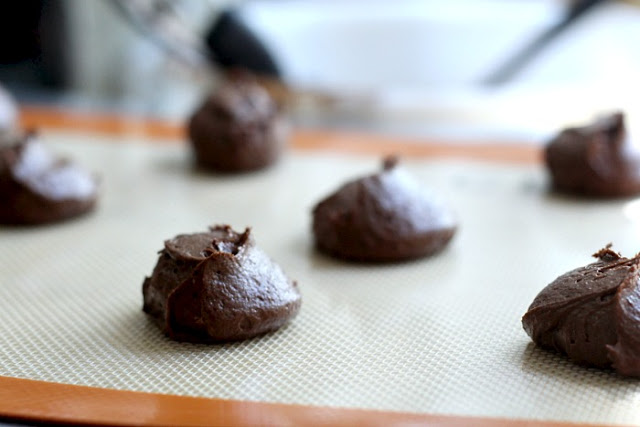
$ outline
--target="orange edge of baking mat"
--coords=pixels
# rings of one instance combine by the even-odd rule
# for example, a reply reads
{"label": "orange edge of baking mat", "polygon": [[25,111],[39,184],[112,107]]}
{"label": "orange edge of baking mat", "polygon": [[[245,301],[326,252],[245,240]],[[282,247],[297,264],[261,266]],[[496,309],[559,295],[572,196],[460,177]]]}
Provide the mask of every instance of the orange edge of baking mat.
{"label": "orange edge of baking mat", "polygon": [[[168,425],[230,425],[281,424],[304,425],[312,424],[355,425],[424,424],[450,426],[476,425],[483,426],[529,425],[543,427],[566,426],[571,424],[554,422],[403,413],[227,400],[156,394],[79,386],[0,376],[0,417],[29,421],[43,421],[61,423]],[[384,136],[326,131],[299,130],[294,133],[292,144],[293,149],[313,151],[328,151],[361,154],[395,154],[408,157],[457,157],[520,163],[531,163],[540,161],[540,148],[521,144],[516,145],[481,143],[466,144],[462,142],[402,140]],[[179,140],[184,138],[184,127],[177,123],[104,114],[80,113],[44,107],[22,107],[20,121],[24,127],[91,132],[115,136],[138,135],[152,139]]]}
{"label": "orange edge of baking mat", "polygon": [[172,425],[191,426],[214,425],[313,425],[350,426],[356,425],[381,426],[394,425],[489,426],[528,426],[549,427],[572,426],[568,423],[424,414],[307,406],[192,397],[116,390],[21,379],[0,376],[0,416],[23,421],[43,421],[67,424],[71,423],[101,425],[134,425],[157,426]]}
{"label": "orange edge of baking mat", "polygon": [[[541,149],[531,144],[515,143],[498,143],[487,141],[455,141],[431,138],[420,140],[353,132],[296,129],[293,133],[290,144],[293,149],[307,151],[325,151],[358,154],[371,154],[380,155],[393,154],[409,158],[432,157],[452,157],[523,164],[541,162]],[[185,131],[182,123],[102,113],[81,113],[74,111],[42,107],[26,106],[21,108],[20,119],[22,127],[40,129],[73,130],[117,136],[136,135],[160,141],[177,141],[185,139]]]}

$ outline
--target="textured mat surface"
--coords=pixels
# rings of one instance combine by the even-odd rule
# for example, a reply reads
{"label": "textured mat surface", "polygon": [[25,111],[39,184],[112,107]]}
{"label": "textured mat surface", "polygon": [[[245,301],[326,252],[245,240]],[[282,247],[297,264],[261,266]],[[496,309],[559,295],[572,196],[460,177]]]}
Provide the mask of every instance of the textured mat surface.
{"label": "textured mat surface", "polygon": [[[310,229],[312,204],[350,178],[375,171],[380,159],[369,157],[292,153],[272,170],[241,176],[194,174],[184,147],[118,142],[87,136],[55,134],[45,138],[60,152],[66,153],[102,175],[103,194],[98,210],[90,216],[58,225],[33,228],[0,228],[0,375],[111,388],[200,396],[435,413],[616,423],[640,423],[640,381],[620,378],[611,372],[580,368],[553,354],[533,348],[519,320],[538,291],[558,275],[591,261],[589,255],[610,241],[627,256],[640,249],[640,201],[588,202],[552,197],[546,193],[544,173],[536,166],[522,167],[448,160],[407,160],[406,167],[426,187],[444,196],[460,216],[461,228],[448,250],[433,258],[385,266],[349,264],[324,257],[313,251]],[[141,282],[152,270],[163,241],[179,233],[202,230],[214,223],[228,223],[238,230],[251,225],[258,244],[300,284],[304,304],[293,324],[273,334],[236,344],[206,346],[170,342],[142,312]]]}

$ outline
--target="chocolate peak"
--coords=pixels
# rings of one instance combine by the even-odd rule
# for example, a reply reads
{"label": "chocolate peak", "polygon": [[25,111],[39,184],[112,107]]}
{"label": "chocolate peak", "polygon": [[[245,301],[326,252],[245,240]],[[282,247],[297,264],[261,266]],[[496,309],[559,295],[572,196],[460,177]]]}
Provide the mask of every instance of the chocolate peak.
{"label": "chocolate peak", "polygon": [[211,256],[217,253],[222,252],[237,255],[245,246],[249,240],[250,236],[250,227],[247,227],[243,233],[239,236],[233,232],[229,225],[210,227],[210,231],[221,231],[226,234],[224,238],[217,237],[212,240],[211,247],[205,249],[206,256]]}
{"label": "chocolate peak", "polygon": [[395,155],[389,155],[383,159],[383,170],[387,171],[393,169],[398,165],[399,161],[399,157]]}
{"label": "chocolate peak", "polygon": [[604,134],[608,143],[614,145],[619,145],[624,141],[626,134],[624,119],[624,114],[621,112],[617,112],[599,119],[594,123],[583,130],[585,134]]}
{"label": "chocolate peak", "polygon": [[613,244],[609,243],[602,249],[592,255],[592,257],[597,258],[605,262],[610,262],[615,261],[621,258],[621,254],[616,252],[611,249],[612,245]]}

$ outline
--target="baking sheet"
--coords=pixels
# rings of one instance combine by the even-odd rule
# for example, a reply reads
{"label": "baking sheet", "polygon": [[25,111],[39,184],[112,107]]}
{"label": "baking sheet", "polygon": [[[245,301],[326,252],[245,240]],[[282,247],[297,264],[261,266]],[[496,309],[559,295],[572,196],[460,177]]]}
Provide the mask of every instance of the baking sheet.
{"label": "baking sheet", "polygon": [[[429,413],[603,423],[640,423],[640,382],[605,371],[577,367],[559,356],[533,348],[519,321],[538,291],[557,276],[590,260],[589,255],[610,241],[627,256],[639,251],[640,201],[589,202],[548,196],[542,168],[457,160],[428,159],[404,161],[407,168],[426,187],[445,197],[458,214],[462,226],[448,250],[432,258],[393,265],[350,264],[322,256],[313,251],[310,225],[312,205],[347,179],[378,169],[379,158],[368,156],[291,152],[273,169],[241,176],[209,175],[193,172],[186,146],[150,144],[135,140],[117,142],[92,135],[53,133],[43,137],[59,152],[67,153],[102,176],[103,193],[98,210],[90,216],[58,225],[33,228],[0,228],[0,375],[98,387],[207,397]],[[142,281],[152,270],[163,241],[179,233],[199,231],[214,223],[228,223],[238,230],[251,225],[258,244],[299,283],[304,298],[300,314],[287,328],[257,339],[226,345],[199,345],[170,342],[142,312]]]}

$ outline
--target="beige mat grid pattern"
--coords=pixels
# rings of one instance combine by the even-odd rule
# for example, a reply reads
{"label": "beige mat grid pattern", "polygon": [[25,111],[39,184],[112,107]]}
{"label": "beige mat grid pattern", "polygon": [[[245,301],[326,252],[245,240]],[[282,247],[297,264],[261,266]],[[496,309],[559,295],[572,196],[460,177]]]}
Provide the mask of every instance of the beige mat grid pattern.
{"label": "beige mat grid pattern", "polygon": [[[242,176],[205,175],[192,172],[185,147],[109,141],[91,135],[48,134],[45,138],[58,151],[68,153],[102,176],[103,193],[98,210],[89,217],[53,226],[32,228],[0,228],[0,375],[110,388],[223,398],[433,413],[613,423],[640,423],[640,382],[607,372],[574,366],[559,356],[535,349],[521,327],[520,318],[538,291],[561,273],[590,261],[589,255],[610,241],[627,256],[640,250],[640,205],[633,201],[586,202],[547,196],[543,171],[537,166],[514,166],[456,160],[406,160],[406,167],[425,187],[437,192],[455,208],[462,225],[450,248],[436,257],[407,263],[380,266],[343,263],[314,253],[309,221],[313,204],[346,180],[379,168],[379,158],[292,152],[274,169]],[[163,241],[179,233],[201,230],[214,223],[228,223],[238,230],[252,225],[257,243],[299,283],[304,297],[300,315],[287,328],[255,340],[223,345],[199,345],[170,342],[142,312],[141,281],[150,274]]]}

